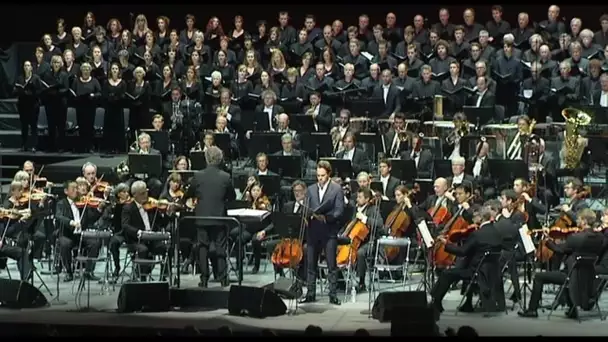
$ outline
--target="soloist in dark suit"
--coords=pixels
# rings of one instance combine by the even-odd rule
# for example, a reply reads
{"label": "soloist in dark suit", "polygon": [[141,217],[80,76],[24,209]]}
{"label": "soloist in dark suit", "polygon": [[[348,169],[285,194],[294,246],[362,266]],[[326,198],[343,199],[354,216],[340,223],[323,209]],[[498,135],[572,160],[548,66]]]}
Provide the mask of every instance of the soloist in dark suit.
{"label": "soloist in dark suit", "polygon": [[[431,293],[433,300],[433,304],[438,311],[444,311],[441,302],[449,290],[453,283],[459,280],[466,280],[470,278],[481,262],[485,252],[499,252],[502,247],[502,237],[497,228],[491,222],[483,222],[479,229],[470,234],[465,243],[461,246],[448,242],[445,247],[446,252],[457,256],[464,257],[464,261],[460,266],[444,270],[441,274]],[[485,284],[484,280],[489,278],[482,275],[477,280],[480,287],[490,288],[492,284]],[[463,305],[472,307],[472,295],[470,291],[467,295],[467,302]],[[491,300],[487,300],[488,309],[491,311],[497,306]],[[485,296],[481,296],[483,305],[487,305],[483,301]]]}
{"label": "soloist in dark suit", "polygon": [[[416,165],[417,171],[417,178],[424,178],[429,179],[431,178],[433,163],[433,156],[430,150],[422,148],[417,154],[418,158],[419,156],[417,167]],[[416,156],[412,156],[412,150],[406,150],[400,153],[403,160],[415,160]]]}
{"label": "soloist in dark suit", "polygon": [[[94,222],[90,222],[90,212],[91,208],[86,208],[84,214],[81,209],[77,209],[81,214],[81,218],[75,218],[72,211],[72,206],[69,199],[65,198],[57,202],[56,214],[55,218],[59,225],[59,245],[62,262],[67,272],[66,281],[73,280],[72,255],[72,249],[81,244],[84,254],[90,257],[97,257],[101,246],[101,241],[97,239],[81,239],[81,234],[74,234],[74,228],[70,224],[71,221],[80,219],[81,231],[93,226]],[[86,266],[85,271],[88,275],[94,273],[95,263],[90,262]]]}
{"label": "soloist in dark suit", "polygon": [[[146,229],[140,210],[139,206],[134,200],[133,202],[123,205],[121,216],[121,224],[125,240],[129,251],[134,252],[137,259],[152,259],[156,255],[167,255],[168,246],[166,241],[140,241],[138,237],[138,231],[145,231]],[[159,219],[155,220],[155,216],[153,212],[146,212],[150,226],[152,231],[159,231]],[[152,267],[141,265],[139,268],[141,278],[151,273]],[[169,269],[163,266],[160,273],[165,277]]]}
{"label": "soloist in dark suit", "polygon": [[[352,156],[351,163],[353,172],[355,176],[362,171],[370,172],[370,161],[365,153],[362,149],[355,147]],[[336,158],[341,159],[345,159],[346,155],[348,151],[344,150],[336,154]]]}
{"label": "soloist in dark suit", "polygon": [[[190,186],[184,198],[197,198],[198,202],[195,209],[195,216],[208,217],[224,217],[227,215],[226,202],[235,200],[236,195],[231,180],[230,174],[220,169],[219,166],[209,165],[203,170],[196,172],[190,182]],[[227,229],[223,224],[201,221],[197,222],[198,230],[199,258],[199,263],[201,271],[201,286],[205,287],[209,278],[208,255],[209,252],[214,252],[217,260],[217,275],[223,286],[229,286],[228,275],[226,268],[227,238]]]}
{"label": "soloist in dark suit", "polygon": [[[556,244],[551,240],[547,240],[547,247],[556,253],[567,257],[564,263],[565,267],[565,271],[558,271],[540,272],[535,274],[531,296],[528,311],[519,315],[535,317],[542,296],[542,292],[544,284],[556,284],[560,285],[565,282],[567,275],[574,265],[577,256],[599,256],[604,247],[604,235],[600,232],[595,232],[589,228],[584,230],[570,235],[563,244]],[[569,306],[579,305],[586,306],[589,300],[589,291],[582,291],[587,285],[589,279],[584,278],[594,275],[584,274],[582,272],[573,274],[568,290],[564,292],[566,296],[566,300]]]}
{"label": "soloist in dark suit", "polygon": [[320,188],[318,183],[308,187],[307,192],[308,205],[317,215],[321,215],[325,218],[325,222],[317,219],[311,219],[306,231],[307,249],[307,267],[308,271],[307,282],[307,290],[306,301],[314,301],[316,296],[317,264],[321,250],[325,250],[325,254],[327,258],[329,289],[330,302],[339,303],[337,297],[337,234],[340,227],[338,223],[344,211],[344,194],[341,186],[332,181],[328,181],[322,199],[319,193]]}

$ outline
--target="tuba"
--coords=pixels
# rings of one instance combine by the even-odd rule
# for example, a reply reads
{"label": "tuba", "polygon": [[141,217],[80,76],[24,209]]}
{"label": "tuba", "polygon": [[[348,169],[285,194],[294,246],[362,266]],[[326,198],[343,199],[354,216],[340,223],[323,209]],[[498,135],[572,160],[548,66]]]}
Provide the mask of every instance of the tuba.
{"label": "tuba", "polygon": [[586,126],[590,124],[592,120],[590,115],[578,109],[572,108],[565,108],[561,113],[565,120],[565,135],[564,144],[561,152],[562,162],[567,169],[574,169],[578,167],[583,153],[587,145],[585,139],[580,136],[579,130],[581,126]]}

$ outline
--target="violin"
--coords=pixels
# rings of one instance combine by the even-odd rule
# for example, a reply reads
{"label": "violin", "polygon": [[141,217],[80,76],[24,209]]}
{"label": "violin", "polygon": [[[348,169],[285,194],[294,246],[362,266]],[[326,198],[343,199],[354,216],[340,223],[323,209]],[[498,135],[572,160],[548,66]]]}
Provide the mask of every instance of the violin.
{"label": "violin", "polygon": [[81,208],[87,207],[94,208],[98,208],[103,205],[108,203],[110,202],[102,198],[95,197],[91,195],[85,195],[76,200],[75,203],[76,207],[80,209]]}
{"label": "violin", "polygon": [[99,192],[104,193],[108,191],[112,190],[112,188],[108,182],[104,181],[98,181],[93,185],[91,189],[95,192]]}
{"label": "violin", "polygon": [[150,197],[149,197],[147,201],[143,205],[144,210],[151,210],[155,209],[163,211],[168,209],[173,206],[176,207],[182,206],[178,203],[172,202],[166,199],[162,199],[160,200]]}
{"label": "violin", "polygon": [[46,177],[35,176],[34,179],[34,183],[37,182],[46,183],[46,188],[54,186],[54,183],[48,181]]}
{"label": "violin", "polygon": [[254,200],[252,205],[252,209],[257,210],[271,210],[272,205],[270,201],[267,196],[263,195],[265,196],[261,196]]}
{"label": "violin", "polygon": [[17,220],[21,219],[23,217],[31,216],[31,210],[29,209],[14,209],[16,208],[10,209],[0,208],[0,219],[4,219]]}

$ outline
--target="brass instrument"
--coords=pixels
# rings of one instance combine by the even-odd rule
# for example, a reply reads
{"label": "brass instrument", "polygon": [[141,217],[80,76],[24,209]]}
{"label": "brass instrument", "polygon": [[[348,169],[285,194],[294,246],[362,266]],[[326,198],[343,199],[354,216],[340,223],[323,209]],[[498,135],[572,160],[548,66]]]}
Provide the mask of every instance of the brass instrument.
{"label": "brass instrument", "polygon": [[341,143],[341,136],[340,131],[338,126],[334,126],[330,131],[330,136],[331,136],[334,153],[338,153],[339,152],[343,149],[343,147]]}
{"label": "brass instrument", "polygon": [[409,135],[407,131],[405,129],[397,131],[398,138],[401,142],[405,142],[409,139]]}
{"label": "brass instrument", "polygon": [[446,138],[446,141],[448,145],[453,145],[463,137],[469,134],[469,122],[466,120],[456,120],[458,121],[454,121],[454,129],[450,132]]}
{"label": "brass instrument", "polygon": [[199,141],[197,141],[193,148],[190,150],[193,152],[200,152],[202,151],[201,142]]}
{"label": "brass instrument", "polygon": [[217,115],[226,116],[228,112],[228,106],[223,105],[219,105],[216,110],[216,113]]}
{"label": "brass instrument", "polygon": [[443,96],[441,95],[436,95],[434,96],[433,105],[433,112],[435,116],[439,118],[443,118],[444,114],[443,113]]}
{"label": "brass instrument", "polygon": [[130,144],[129,148],[129,152],[139,153],[138,139],[137,132],[135,132],[135,140],[134,142]]}
{"label": "brass instrument", "polygon": [[586,139],[581,136],[579,132],[579,127],[588,125],[591,123],[592,119],[590,115],[578,109],[572,108],[565,108],[561,113],[565,120],[566,127],[564,144],[562,149],[560,152],[560,156],[563,163],[567,169],[574,169],[578,167],[583,153],[587,145]]}

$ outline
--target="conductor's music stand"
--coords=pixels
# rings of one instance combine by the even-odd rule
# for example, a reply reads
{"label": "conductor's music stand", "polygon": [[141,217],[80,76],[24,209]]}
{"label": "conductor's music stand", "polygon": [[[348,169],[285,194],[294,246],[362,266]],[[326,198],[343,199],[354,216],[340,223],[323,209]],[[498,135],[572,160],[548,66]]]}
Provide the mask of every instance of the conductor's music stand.
{"label": "conductor's music stand", "polygon": [[232,155],[232,150],[231,137],[229,133],[215,133],[214,136],[215,145],[224,153],[224,158],[230,160]]}
{"label": "conductor's music stand", "polygon": [[327,158],[321,158],[321,160],[325,160],[329,162],[332,168],[332,176],[336,176],[344,179],[353,177],[353,170],[351,161],[347,159]]}
{"label": "conductor's music stand", "polygon": [[388,160],[390,160],[391,164],[391,172],[394,176],[408,184],[412,183],[417,177],[417,169],[414,160],[405,160],[396,158],[392,158]]}
{"label": "conductor's music stand", "polygon": [[293,114],[289,116],[291,117],[290,124],[291,128],[299,132],[314,132],[316,131],[313,120],[312,115],[304,114]]}
{"label": "conductor's music stand", "polygon": [[488,165],[490,174],[494,180],[497,189],[501,189],[505,186],[510,187],[513,181],[518,178],[528,179],[529,172],[528,167],[523,160],[512,160],[492,159],[488,159]]}
{"label": "conductor's music stand", "polygon": [[301,134],[302,143],[301,141],[303,150],[307,152],[308,156],[310,156],[312,160],[317,160],[324,157],[330,157],[333,152],[333,147],[332,140],[329,134],[324,132],[315,132],[306,134],[306,133]]}
{"label": "conductor's music stand", "polygon": [[269,154],[277,152],[281,149],[281,137],[282,133],[268,132],[255,132],[251,134],[249,150],[249,154],[250,158],[255,159],[256,154],[263,152]]}
{"label": "conductor's music stand", "polygon": [[191,151],[189,157],[190,155],[191,169],[194,170],[201,170],[205,169],[207,165],[205,155],[203,151]]}
{"label": "conductor's music stand", "polygon": [[280,176],[286,178],[292,178],[297,179],[301,178],[302,172],[302,156],[295,156],[273,155],[268,155],[268,168],[272,171],[276,173]]}
{"label": "conductor's music stand", "polygon": [[160,176],[162,171],[162,154],[148,154],[128,153],[128,160],[129,168],[132,174],[146,174],[150,176]]}

